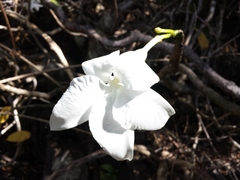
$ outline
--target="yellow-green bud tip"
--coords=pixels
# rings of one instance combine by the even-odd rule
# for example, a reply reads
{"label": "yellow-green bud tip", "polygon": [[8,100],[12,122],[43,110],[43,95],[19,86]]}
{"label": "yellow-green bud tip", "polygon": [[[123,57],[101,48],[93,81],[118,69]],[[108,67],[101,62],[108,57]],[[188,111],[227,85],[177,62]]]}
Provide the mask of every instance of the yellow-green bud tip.
{"label": "yellow-green bud tip", "polygon": [[154,30],[157,35],[164,33],[169,34],[173,37],[174,37],[180,33],[181,33],[181,30],[177,30],[167,29],[163,29],[159,27],[156,27]]}

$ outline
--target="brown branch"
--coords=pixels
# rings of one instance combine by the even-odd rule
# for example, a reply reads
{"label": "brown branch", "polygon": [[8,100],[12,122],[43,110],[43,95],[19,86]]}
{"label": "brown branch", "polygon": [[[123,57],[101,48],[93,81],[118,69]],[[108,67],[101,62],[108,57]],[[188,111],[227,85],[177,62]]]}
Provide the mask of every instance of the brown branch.
{"label": "brown branch", "polygon": [[224,98],[218,93],[212,89],[208,87],[206,87],[193,71],[185,65],[181,64],[179,67],[179,71],[186,74],[190,80],[196,87],[201,93],[208,97],[209,97],[210,100],[223,109],[237,116],[240,116],[240,106],[237,105],[229,101]]}
{"label": "brown branch", "polygon": [[171,57],[170,56],[170,61],[168,65],[163,67],[158,74],[158,75],[160,79],[164,78],[167,74],[171,74],[176,72],[178,71],[178,67],[180,62],[182,58],[183,49],[184,45],[184,35],[183,31],[179,30],[179,32],[175,38],[176,38],[176,40]]}
{"label": "brown branch", "polygon": [[29,91],[27,90],[14,87],[13,87],[9,85],[0,84],[0,90],[5,91],[16,94],[21,95],[23,95],[29,97],[35,97],[47,99],[50,99],[50,95],[49,94],[37,91]]}
{"label": "brown branch", "polygon": [[184,49],[184,56],[189,60],[193,62],[194,67],[195,67],[204,75],[207,80],[211,81],[214,85],[218,87],[224,92],[238,99],[240,99],[240,87],[239,87],[232,81],[226,79],[221,76],[215,71],[200,59],[200,57],[188,47],[186,46]]}
{"label": "brown branch", "polygon": [[[79,65],[73,65],[66,67],[55,68],[47,69],[40,71],[24,74],[20,75],[7,78],[0,80],[0,84],[2,83],[6,83],[22,79],[27,78],[33,76],[41,75],[42,74],[51,72],[64,70],[70,68],[71,68],[81,67],[81,64],[77,64]],[[79,76],[80,76],[84,75],[79,73],[78,72]]]}
{"label": "brown branch", "polygon": [[49,9],[49,10],[53,17],[61,28],[65,31],[71,35],[76,36],[80,36],[87,37],[87,35],[83,33],[79,32],[73,32],[69,30],[69,29],[64,26],[55,13],[52,9]]}
{"label": "brown branch", "polygon": [[[31,29],[35,30],[38,34],[42,36],[42,37],[49,45],[51,49],[55,52],[58,57],[60,61],[63,65],[64,67],[68,67],[69,66],[68,62],[63,53],[61,49],[58,45],[49,35],[45,33],[34,24],[30,23],[25,17],[12,11],[6,11],[6,12],[10,17],[15,19],[22,23],[24,23]],[[74,78],[72,71],[70,69],[66,69],[66,72],[71,80],[72,79]]]}
{"label": "brown branch", "polygon": [[11,30],[11,28],[9,20],[4,9],[1,0],[0,2],[0,10],[2,11],[4,18],[6,22],[6,24],[10,37],[13,49],[14,54],[16,51],[16,46],[13,34]]}
{"label": "brown branch", "polygon": [[192,47],[194,43],[195,43],[197,38],[205,27],[207,23],[211,22],[210,21],[213,17],[215,12],[216,6],[217,5],[216,0],[211,0],[211,2],[209,12],[207,18],[206,18],[198,29],[197,33],[195,33],[193,37],[191,39],[191,44],[190,42],[189,46]]}
{"label": "brown branch", "polygon": [[[36,65],[26,58],[18,53],[16,53],[20,59],[26,63],[31,67],[38,72],[42,72]],[[61,84],[60,84],[53,78],[48,74],[44,72],[42,74],[56,85],[59,87],[61,87]],[[11,53],[12,51],[11,49],[4,45],[0,43],[0,47],[1,47],[3,48]]]}

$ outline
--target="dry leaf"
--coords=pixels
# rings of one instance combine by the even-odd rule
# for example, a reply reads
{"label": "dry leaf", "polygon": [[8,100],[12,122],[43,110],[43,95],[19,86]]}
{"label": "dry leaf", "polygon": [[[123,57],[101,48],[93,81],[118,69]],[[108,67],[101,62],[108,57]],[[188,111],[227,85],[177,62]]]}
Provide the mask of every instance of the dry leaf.
{"label": "dry leaf", "polygon": [[7,141],[12,142],[14,142],[19,143],[24,141],[30,138],[31,137],[31,133],[28,131],[23,130],[21,131],[17,131],[13,133],[8,136]]}
{"label": "dry leaf", "polygon": [[201,32],[198,37],[198,42],[201,49],[207,49],[209,46],[209,42],[206,36],[203,32]]}
{"label": "dry leaf", "polygon": [[6,106],[1,110],[0,115],[0,124],[1,124],[5,123],[8,119],[10,114],[11,106]]}

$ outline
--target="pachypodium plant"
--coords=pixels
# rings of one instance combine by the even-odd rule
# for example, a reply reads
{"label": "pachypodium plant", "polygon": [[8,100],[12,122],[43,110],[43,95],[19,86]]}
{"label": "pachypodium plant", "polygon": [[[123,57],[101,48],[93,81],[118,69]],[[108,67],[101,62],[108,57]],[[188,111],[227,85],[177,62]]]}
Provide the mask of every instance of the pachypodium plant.
{"label": "pachypodium plant", "polygon": [[156,130],[161,129],[175,112],[172,106],[160,95],[150,87],[159,82],[159,78],[149,66],[145,62],[149,50],[156,44],[166,38],[173,36],[177,32],[173,31],[161,32],[167,34],[157,35],[148,43],[142,48],[135,51],[130,51],[120,54],[119,50],[107,55],[83,62],[82,67],[86,75],[79,77],[73,79],[68,88],[54,107],[50,120],[50,128],[54,131],[69,129],[81,124],[88,120],[90,129],[94,138],[105,151],[111,156],[117,160],[132,160],[134,148],[134,130]]}

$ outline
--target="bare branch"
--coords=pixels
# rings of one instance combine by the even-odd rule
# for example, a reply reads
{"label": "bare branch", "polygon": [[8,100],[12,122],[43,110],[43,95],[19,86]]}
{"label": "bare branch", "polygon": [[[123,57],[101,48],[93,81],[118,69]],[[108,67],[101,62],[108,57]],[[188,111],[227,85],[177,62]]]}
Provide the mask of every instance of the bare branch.
{"label": "bare branch", "polygon": [[186,66],[182,64],[179,66],[179,70],[187,75],[190,80],[196,87],[199,91],[205,95],[217,105],[224,109],[224,110],[228,111],[237,116],[240,116],[240,106],[237,105],[229,101],[224,98],[218,93],[212,89],[208,87],[207,87],[203,84],[192,70]]}
{"label": "bare branch", "polygon": [[[64,67],[68,67],[69,65],[69,64],[63,53],[61,49],[58,45],[49,35],[45,33],[41,30],[34,24],[31,23],[27,21],[27,19],[19,14],[16,13],[12,11],[6,11],[7,14],[11,17],[21,22],[26,24],[30,29],[33,29],[44,38],[49,45],[50,47],[56,54],[59,58]],[[70,69],[66,69],[66,71],[70,79],[73,79],[74,77],[71,70]]]}
{"label": "bare branch", "polygon": [[0,90],[10,92],[15,94],[22,95],[29,97],[35,97],[47,99],[51,99],[50,98],[49,94],[37,91],[29,91],[27,90],[14,87],[13,87],[9,85],[0,84]]}

